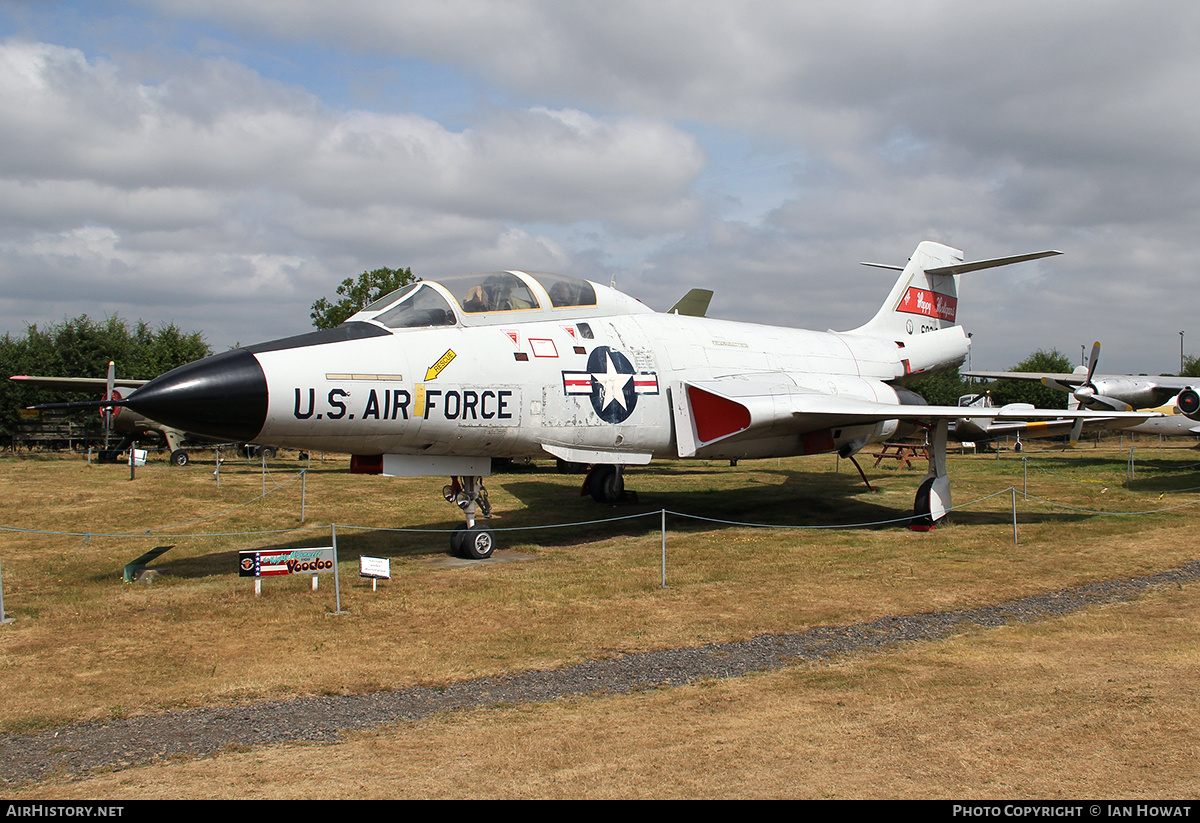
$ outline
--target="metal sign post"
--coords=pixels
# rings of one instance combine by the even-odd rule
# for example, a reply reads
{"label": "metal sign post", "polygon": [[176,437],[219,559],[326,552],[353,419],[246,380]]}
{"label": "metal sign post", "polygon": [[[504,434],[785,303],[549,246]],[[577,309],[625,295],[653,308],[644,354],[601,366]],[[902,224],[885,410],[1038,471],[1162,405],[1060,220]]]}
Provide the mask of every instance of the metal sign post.
{"label": "metal sign post", "polygon": [[390,567],[390,560],[386,558],[377,558],[360,556],[360,567],[359,576],[372,579],[372,592],[377,591],[377,584],[380,579],[391,580]]}
{"label": "metal sign post", "polygon": [[336,532],[336,524],[331,524],[332,547],[333,557],[333,569],[335,584],[335,594],[336,614],[342,614],[340,602],[340,585],[338,569],[337,541]]}
{"label": "metal sign post", "polygon": [[4,610],[3,597],[3,588],[2,573],[0,573],[0,624],[4,624],[13,622],[13,618],[9,618]]}

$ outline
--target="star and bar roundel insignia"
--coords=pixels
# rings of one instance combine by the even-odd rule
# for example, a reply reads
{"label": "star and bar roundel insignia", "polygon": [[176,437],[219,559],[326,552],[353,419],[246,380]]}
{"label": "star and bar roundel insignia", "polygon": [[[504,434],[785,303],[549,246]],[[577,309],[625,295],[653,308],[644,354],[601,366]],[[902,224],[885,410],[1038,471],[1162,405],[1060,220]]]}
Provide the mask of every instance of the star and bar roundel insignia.
{"label": "star and bar roundel insignia", "polygon": [[586,371],[562,371],[564,390],[567,395],[588,395],[598,416],[607,423],[620,423],[627,419],[635,408],[639,394],[659,394],[657,373],[636,372],[631,362],[622,352],[600,345],[590,353]]}

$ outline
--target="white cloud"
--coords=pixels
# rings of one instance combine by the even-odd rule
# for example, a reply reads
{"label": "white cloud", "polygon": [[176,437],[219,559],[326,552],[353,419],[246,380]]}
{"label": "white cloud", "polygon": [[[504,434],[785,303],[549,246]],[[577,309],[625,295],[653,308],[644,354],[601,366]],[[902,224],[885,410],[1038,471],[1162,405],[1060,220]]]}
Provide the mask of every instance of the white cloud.
{"label": "white cloud", "polygon": [[[485,111],[471,127],[457,132],[416,114],[332,109],[303,91],[281,85],[225,60],[185,60],[166,79],[147,83],[110,59],[88,59],[80,49],[10,39],[0,45],[0,139],[12,149],[0,155],[0,232],[7,260],[0,277],[12,297],[51,282],[82,299],[128,300],[129,305],[150,307],[211,297],[283,298],[306,323],[307,304],[346,276],[375,265],[476,264],[502,256],[504,266],[559,267],[568,257],[554,240],[516,228],[512,221],[556,225],[599,220],[638,234],[688,225],[701,211],[688,189],[704,163],[694,138],[661,121],[640,117],[597,117],[578,110],[541,107]],[[311,295],[294,295],[298,271],[325,272],[325,284],[308,280]],[[354,267],[334,274],[319,256]]]}
{"label": "white cloud", "polygon": [[[449,0],[384,4],[364,0],[234,3],[227,0],[146,0],[147,32],[168,32],[171,47],[48,37],[46,43],[9,39],[0,49],[0,238],[25,266],[0,269],[5,286],[38,266],[20,247],[97,226],[114,232],[109,273],[154,293],[167,271],[253,284],[292,293],[277,309],[304,324],[309,303],[343,277],[375,265],[411,265],[424,274],[525,265],[618,280],[655,305],[669,305],[686,286],[716,287],[713,313],[763,321],[846,327],[864,320],[888,285],[854,264],[861,258],[901,263],[920,239],[941,239],[977,258],[1059,246],[1067,257],[967,280],[964,317],[1001,366],[1021,358],[1045,332],[1064,350],[1104,335],[1107,365],[1156,371],[1172,362],[1146,362],[1161,324],[1175,336],[1196,313],[1184,298],[1194,290],[1200,115],[1189,101],[1200,72],[1194,41],[1200,9],[1182,2],[850,2],[625,2],[573,4],[547,0]],[[377,105],[351,104],[305,66],[364,68],[376,88],[396,87]],[[769,182],[752,161],[757,152],[785,160]],[[418,111],[385,101],[446,96]]]}

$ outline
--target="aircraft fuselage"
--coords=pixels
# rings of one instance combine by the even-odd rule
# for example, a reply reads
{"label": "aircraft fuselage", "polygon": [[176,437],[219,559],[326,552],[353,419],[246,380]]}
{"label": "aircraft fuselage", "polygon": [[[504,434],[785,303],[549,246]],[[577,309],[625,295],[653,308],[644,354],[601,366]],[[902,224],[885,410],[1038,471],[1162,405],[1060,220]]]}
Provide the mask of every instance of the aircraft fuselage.
{"label": "aircraft fuselage", "polygon": [[[465,454],[519,458],[545,456],[547,446],[659,457],[679,457],[672,399],[685,383],[770,373],[786,375],[795,390],[884,403],[899,403],[895,389],[884,382],[905,376],[897,345],[876,339],[682,316],[649,313],[440,329],[400,329],[387,336],[256,353],[266,378],[269,402],[264,426],[256,439],[282,446],[370,454]],[[697,457],[750,457],[830,451],[849,441],[889,436],[897,427],[879,423],[831,428],[816,419],[808,431],[760,432],[754,438],[716,444],[696,452]]]}

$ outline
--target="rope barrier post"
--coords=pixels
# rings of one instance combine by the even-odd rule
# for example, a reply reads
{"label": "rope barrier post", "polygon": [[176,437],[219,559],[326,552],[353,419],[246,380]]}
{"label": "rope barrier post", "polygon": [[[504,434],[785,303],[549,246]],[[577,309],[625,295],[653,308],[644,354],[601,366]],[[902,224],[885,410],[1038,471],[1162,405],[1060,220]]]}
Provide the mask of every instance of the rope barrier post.
{"label": "rope barrier post", "polygon": [[336,524],[331,523],[331,540],[334,557],[335,602],[336,614],[342,614],[340,602],[340,584],[338,562],[338,555],[336,531]]}
{"label": "rope barrier post", "polygon": [[13,622],[13,618],[9,618],[4,610],[3,595],[3,590],[2,573],[0,573],[0,624],[4,624]]}
{"label": "rope barrier post", "polygon": [[265,449],[260,448],[261,464],[262,488],[262,496],[265,497],[266,493],[265,483],[266,479],[266,456]]}
{"label": "rope barrier post", "polygon": [[306,481],[306,476],[307,470],[301,470],[301,491],[300,514],[300,521],[302,524],[305,520]]}
{"label": "rope barrier post", "polygon": [[220,484],[220,470],[221,462],[220,448],[214,449],[216,466],[214,474],[218,488]]}
{"label": "rope barrier post", "polygon": [[1016,503],[1015,486],[1011,487],[1012,497],[1012,513],[1013,531],[1014,545],[1018,545],[1017,522],[1017,514]]}
{"label": "rope barrier post", "polygon": [[661,513],[661,587],[666,589],[666,510],[662,508]]}

